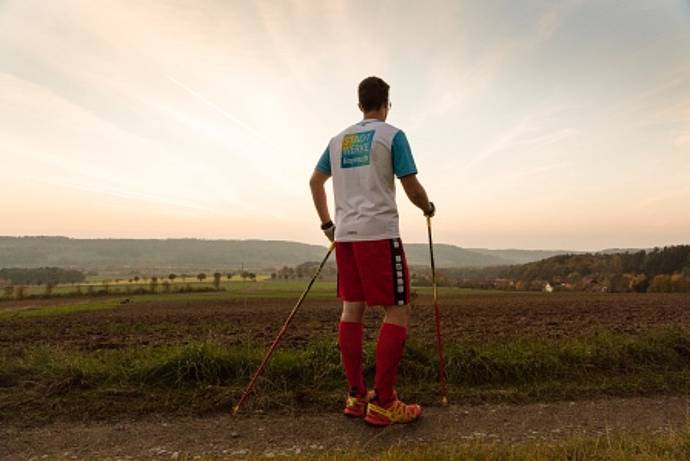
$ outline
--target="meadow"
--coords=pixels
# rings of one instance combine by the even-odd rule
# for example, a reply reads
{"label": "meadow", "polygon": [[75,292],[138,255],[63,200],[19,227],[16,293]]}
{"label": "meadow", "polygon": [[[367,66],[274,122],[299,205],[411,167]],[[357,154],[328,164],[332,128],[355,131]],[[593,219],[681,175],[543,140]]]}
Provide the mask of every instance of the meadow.
{"label": "meadow", "polygon": [[[0,302],[0,422],[25,427],[72,421],[111,421],[152,417],[213,417],[227,415],[303,288],[303,281],[267,281],[227,282],[220,291],[142,294],[112,294],[107,296],[12,300]],[[609,398],[688,394],[690,390],[690,297],[686,294],[538,293],[442,288],[440,292],[451,402],[474,405],[492,403],[523,404]],[[336,339],[339,303],[334,296],[335,282],[319,281],[307,299],[243,411],[247,415],[264,414],[285,415],[339,412],[345,388]],[[413,318],[398,385],[401,396],[433,407],[438,403],[432,298],[429,288],[414,288]],[[367,312],[365,335],[366,377],[372,383],[374,345],[382,312],[375,307]],[[676,438],[688,444],[685,433]],[[422,449],[420,457],[434,457]],[[582,447],[571,440],[568,447]]]}

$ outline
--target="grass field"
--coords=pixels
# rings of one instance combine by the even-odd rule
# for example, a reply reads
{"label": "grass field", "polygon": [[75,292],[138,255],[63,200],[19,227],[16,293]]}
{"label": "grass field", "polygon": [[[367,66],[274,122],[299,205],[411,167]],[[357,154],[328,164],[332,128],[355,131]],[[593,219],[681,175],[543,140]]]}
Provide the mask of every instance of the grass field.
{"label": "grass field", "polygon": [[575,438],[557,442],[547,443],[503,444],[461,444],[442,447],[407,449],[391,449],[382,453],[362,453],[346,454],[340,453],[315,455],[314,459],[350,460],[373,459],[382,461],[405,460],[433,461],[442,459],[451,460],[481,460],[485,461],[498,460],[529,461],[562,459],[567,460],[594,460],[627,461],[631,459],[640,460],[679,460],[686,459],[690,450],[690,433],[686,431],[674,435],[653,437],[636,435],[618,436],[607,438]]}
{"label": "grass field", "polygon": [[[101,276],[91,276],[81,283],[64,283],[53,286],[50,292],[50,296],[84,295],[90,292],[98,292],[107,288],[107,292],[114,295],[131,293],[140,290],[150,291],[152,289],[151,280],[147,278],[136,281],[126,278],[119,278],[105,279]],[[184,278],[178,277],[171,281],[166,277],[158,278],[154,289],[157,295],[186,289],[209,290],[215,290],[212,274],[208,274],[202,282],[194,276]],[[272,281],[270,274],[256,274],[256,282],[245,279],[238,275],[233,275],[231,279],[223,276],[218,286],[220,290],[236,291],[249,284],[260,282]],[[23,286],[23,295],[38,297],[46,296],[46,284],[19,284],[14,287]],[[302,285],[304,282],[297,280],[279,280],[278,283]],[[0,301],[7,301],[12,298],[16,298],[16,292],[10,297],[0,295]],[[6,285],[0,285],[1,289]]]}
{"label": "grass field", "polygon": [[[300,281],[230,283],[224,292],[149,294],[126,297],[111,297],[3,302],[0,312],[0,419],[47,419],[74,418],[86,411],[98,417],[160,413],[208,414],[229,409],[304,286]],[[641,395],[690,392],[690,299],[687,295],[653,294],[636,295],[507,293],[443,288],[442,296],[450,394],[455,401],[529,401],[585,398],[609,395]],[[338,407],[344,384],[335,337],[339,312],[333,282],[317,282],[247,407],[289,411],[297,405],[315,409]],[[399,386],[403,394],[427,404],[435,403],[437,364],[434,350],[432,309],[429,289],[417,289],[411,333],[401,370]],[[372,381],[374,343],[381,311],[373,308],[367,315],[366,348],[368,380]]]}
{"label": "grass field", "polygon": [[[226,282],[222,291],[15,300],[0,302],[0,422],[7,425],[39,428],[47,424],[147,418],[171,418],[227,415],[305,285],[303,281]],[[690,391],[690,296],[682,294],[654,294],[512,293],[445,288],[440,290],[451,402],[475,405],[530,404],[538,402],[587,401],[598,399],[688,395]],[[338,414],[345,387],[336,340],[339,306],[333,282],[317,282],[243,410],[246,415]],[[630,459],[683,459],[690,442],[687,430],[664,434],[615,434],[604,438],[572,437],[546,442],[454,442],[411,449],[395,448],[352,454],[351,459]],[[397,387],[403,397],[432,407],[438,403],[432,296],[428,288],[417,288],[409,337]],[[374,379],[373,356],[381,310],[374,308],[366,313],[365,373],[370,384]],[[343,460],[343,453],[327,451],[311,457]]]}
{"label": "grass field", "polygon": [[[454,460],[496,461],[589,460],[626,461],[633,459],[640,461],[687,460],[690,452],[690,429],[685,429],[671,434],[659,435],[624,434],[605,437],[573,437],[555,442],[532,442],[515,444],[497,443],[459,443],[437,446],[413,448],[391,448],[382,452],[356,451],[352,453],[334,452],[291,455],[283,455],[280,459],[310,459],[346,461],[372,460],[385,461],[416,460],[421,461]],[[265,454],[247,459],[266,459]]]}

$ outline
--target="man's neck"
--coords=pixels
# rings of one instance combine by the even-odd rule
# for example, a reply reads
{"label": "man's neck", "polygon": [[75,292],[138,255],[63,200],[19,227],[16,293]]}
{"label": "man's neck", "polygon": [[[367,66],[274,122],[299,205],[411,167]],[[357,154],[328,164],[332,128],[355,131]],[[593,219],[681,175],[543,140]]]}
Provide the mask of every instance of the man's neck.
{"label": "man's neck", "polygon": [[382,121],[386,121],[386,116],[384,112],[385,111],[378,110],[376,111],[363,112],[363,118],[366,119],[374,119]]}

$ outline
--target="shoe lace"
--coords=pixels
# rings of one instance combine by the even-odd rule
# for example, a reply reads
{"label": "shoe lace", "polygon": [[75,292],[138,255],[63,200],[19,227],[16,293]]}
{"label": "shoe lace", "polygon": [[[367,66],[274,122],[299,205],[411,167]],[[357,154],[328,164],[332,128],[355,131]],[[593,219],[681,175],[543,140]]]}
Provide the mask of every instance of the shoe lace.
{"label": "shoe lace", "polygon": [[346,406],[350,407],[361,406],[365,405],[366,401],[365,397],[352,396],[348,396],[347,400],[346,401]]}
{"label": "shoe lace", "polygon": [[389,410],[394,415],[399,418],[408,418],[413,416],[413,412],[412,408],[408,405],[397,399]]}

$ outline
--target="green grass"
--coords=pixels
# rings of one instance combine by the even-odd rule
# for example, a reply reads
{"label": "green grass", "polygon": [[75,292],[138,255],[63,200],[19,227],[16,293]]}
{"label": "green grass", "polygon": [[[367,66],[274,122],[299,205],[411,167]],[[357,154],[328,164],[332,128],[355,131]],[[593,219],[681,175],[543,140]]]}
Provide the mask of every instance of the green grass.
{"label": "green grass", "polygon": [[[130,292],[140,289],[150,290],[150,284],[141,282],[136,283],[122,282],[109,284],[109,294],[97,296],[118,297],[129,296],[148,301],[153,300],[169,300],[173,301],[182,297],[186,299],[200,299],[271,298],[296,298],[304,290],[308,283],[308,279],[290,280],[262,280],[255,282],[235,280],[229,282],[224,279],[220,286],[221,291],[203,292],[175,292],[175,289],[185,288],[188,284],[192,289],[213,289],[213,284],[209,282],[187,282],[175,281],[171,286],[172,292],[165,292],[161,282],[158,283],[157,292],[149,294],[134,294]],[[509,296],[534,295],[534,293],[520,293],[495,290],[485,290],[451,287],[439,287],[440,297],[453,297],[469,295],[504,295]],[[97,291],[103,288],[103,283],[87,283],[80,285],[82,294],[75,294],[76,287],[69,285],[59,285],[54,288],[52,297],[59,298],[71,297],[70,295],[86,297],[93,296],[87,294],[87,287],[91,286]],[[310,292],[309,297],[323,298],[335,296],[336,288],[336,282],[331,280],[320,280],[315,283]],[[45,296],[45,288],[41,286],[28,286],[25,295],[41,297]],[[431,287],[412,287],[421,295],[431,295]],[[0,301],[11,302],[17,298],[15,294],[12,298],[0,297]]]}
{"label": "green grass", "polygon": [[[302,453],[298,456],[287,454],[279,459],[357,461],[364,460],[397,461],[413,460],[418,461],[454,460],[463,461],[530,461],[553,460],[647,461],[674,460],[690,460],[690,428],[684,428],[679,431],[655,435],[629,434],[614,434],[606,436],[594,437],[577,436],[555,441],[541,442],[534,441],[515,443],[477,441],[464,443],[448,443],[440,445],[420,447],[393,447],[383,451],[339,451]],[[265,459],[263,452],[245,459]]]}
{"label": "green grass", "polygon": [[[589,337],[565,340],[524,340],[468,346],[449,344],[447,348],[447,368],[451,399],[467,401],[509,401],[516,402],[570,399],[610,395],[621,396],[690,391],[690,333],[672,330],[641,336],[627,336],[602,333]],[[154,408],[159,412],[178,411],[180,406],[192,414],[227,410],[261,359],[263,349],[248,346],[227,348],[215,342],[202,342],[170,347],[143,347],[87,352],[44,346],[33,347],[16,356],[0,356],[0,414],[10,414],[18,399],[33,395],[39,405],[45,396],[69,401],[70,397],[95,396],[93,406],[109,400],[108,394],[122,389],[133,390],[143,402],[155,402]],[[340,403],[345,384],[340,365],[339,352],[335,342],[325,341],[312,344],[302,349],[278,349],[257,386],[257,394],[249,406],[268,408],[290,408],[296,404],[324,409]],[[435,350],[409,343],[400,369],[399,388],[403,395],[426,404],[435,404],[437,366]],[[373,381],[373,351],[371,347],[365,351],[368,383]],[[118,411],[116,401],[113,407],[104,411]],[[80,400],[79,405],[93,405]]]}
{"label": "green grass", "polygon": [[[307,281],[301,280],[252,282],[229,282],[222,285],[223,290],[200,292],[173,292],[167,293],[160,291],[156,293],[144,294],[134,294],[123,292],[116,293],[111,289],[110,295],[88,296],[84,294],[81,296],[82,302],[73,302],[66,305],[44,306],[33,308],[21,308],[17,309],[10,307],[0,310],[0,320],[7,318],[21,318],[71,314],[84,311],[116,308],[122,299],[128,298],[134,303],[157,302],[165,302],[169,304],[180,304],[197,301],[250,300],[259,298],[264,299],[292,299],[296,300],[307,285]],[[520,296],[521,294],[470,289],[446,287],[439,289],[440,296],[449,298],[473,295],[491,295]],[[332,281],[317,281],[312,288],[308,296],[309,299],[332,299],[336,292],[336,283]],[[420,295],[431,296],[431,287],[415,287],[412,289]],[[210,284],[193,284],[194,287],[205,286]],[[4,302],[13,302],[3,298]],[[535,294],[524,293],[528,296]]]}
{"label": "green grass", "polygon": [[[221,289],[217,291],[183,292],[175,292],[174,288],[183,288],[188,284],[175,284],[172,292],[165,292],[159,283],[156,293],[137,294],[125,291],[125,286],[129,286],[132,290],[139,289],[149,290],[150,286],[146,284],[129,284],[111,285],[108,294],[88,295],[84,289],[81,294],[75,294],[72,298],[94,299],[129,298],[140,301],[160,301],[183,302],[199,300],[245,299],[262,298],[274,298],[278,299],[297,298],[305,288],[308,282],[303,280],[292,280],[290,281],[239,282],[230,282],[221,284]],[[319,281],[314,284],[309,294],[310,299],[314,298],[321,299],[335,296],[336,283],[331,281]],[[69,294],[74,294],[74,290],[65,286],[54,289],[52,297],[56,299],[69,298]],[[205,288],[212,289],[212,284],[205,283],[190,284],[193,289]],[[31,290],[26,294],[44,298],[42,291]],[[0,297],[0,301],[10,303],[17,298]],[[103,287],[95,286],[98,290]]]}
{"label": "green grass", "polygon": [[[255,289],[268,292],[279,291],[286,291],[299,294],[306,286],[309,279],[285,280],[273,280],[261,277],[255,282],[243,280],[238,277],[229,282],[224,277],[219,286],[221,290],[235,293]],[[82,295],[86,295],[89,287],[96,291],[104,289],[105,285],[102,281],[91,281],[78,284],[58,284],[52,290],[52,296],[63,297],[71,294],[80,295],[75,293],[79,287]],[[118,283],[112,282],[107,284],[110,295],[123,295],[139,289],[150,290],[151,286],[150,282],[129,282],[125,280]],[[170,284],[171,293],[188,286],[194,289],[214,289],[212,279],[201,282],[195,279],[184,281],[177,279]],[[46,292],[45,285],[25,285],[25,296],[44,296]],[[170,281],[162,278],[156,285],[157,294],[163,295],[167,294],[162,283]],[[317,292],[319,285],[335,288],[335,281],[321,280],[316,283]],[[0,300],[9,300],[5,297],[0,295]],[[17,299],[15,295],[11,299]]]}
{"label": "green grass", "polygon": [[96,300],[88,300],[78,303],[72,303],[64,305],[35,307],[29,308],[11,309],[13,308],[5,309],[0,311],[0,320],[18,318],[25,318],[46,317],[64,315],[88,311],[111,309],[118,307],[120,304],[120,299],[98,299]]}
{"label": "green grass", "polygon": [[[122,300],[128,297],[133,303],[156,302],[165,302],[169,304],[203,301],[250,299],[262,298],[279,299],[297,298],[307,283],[300,281],[272,281],[270,282],[235,282],[227,283],[225,289],[220,291],[201,292],[167,293],[162,292],[147,294],[112,293],[107,296],[99,296],[95,297],[83,296],[81,302],[74,302],[64,305],[60,304],[26,308],[16,308],[8,307],[0,310],[0,320],[11,318],[24,318],[63,315],[86,311],[117,308]],[[309,295],[310,299],[318,299],[333,298],[336,288],[335,282],[319,281],[313,287]]]}
{"label": "green grass", "polygon": [[[234,282],[223,287],[223,291],[193,293],[164,293],[133,295],[132,299],[143,302],[154,301],[173,301],[210,300],[268,298],[282,299],[291,298],[297,299],[306,286],[308,282],[304,281],[268,281],[266,282]],[[336,288],[336,282],[320,281],[315,283],[309,294],[309,299],[334,297]]]}

